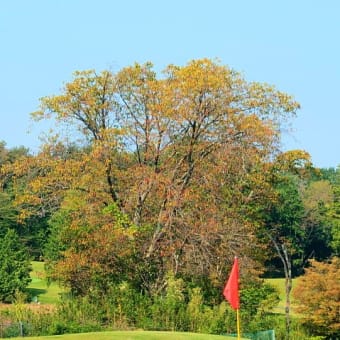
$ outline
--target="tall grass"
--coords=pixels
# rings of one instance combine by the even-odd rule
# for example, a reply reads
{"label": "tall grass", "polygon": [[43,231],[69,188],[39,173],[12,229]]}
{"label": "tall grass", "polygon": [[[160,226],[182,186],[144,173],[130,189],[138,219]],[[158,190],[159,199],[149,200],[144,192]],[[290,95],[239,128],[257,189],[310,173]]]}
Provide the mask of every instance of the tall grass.
{"label": "tall grass", "polygon": [[[23,307],[24,317],[19,318],[15,317],[15,304],[11,313],[5,314],[6,318],[11,317],[14,323],[22,320],[27,326],[25,335],[43,335],[32,339],[43,340],[48,338],[42,336],[47,334],[58,334],[61,339],[136,339],[219,339],[215,336],[199,334],[164,332],[157,331],[182,331],[221,334],[234,332],[236,322],[234,313],[225,301],[216,306],[206,305],[203,299],[203,294],[200,288],[187,288],[183,280],[169,275],[165,294],[152,297],[141,294],[126,282],[113,286],[111,290],[103,296],[94,290],[91,295],[83,298],[74,298],[65,295],[62,289],[55,283],[47,284],[43,262],[32,262],[32,282],[27,290],[31,296],[37,297],[37,304]],[[241,313],[244,331],[255,332],[262,330],[274,329],[280,337],[284,334],[284,304],[285,298],[284,279],[267,279],[266,282],[277,288],[280,294],[280,302],[273,314],[266,310],[267,302],[262,306],[255,303],[261,294],[261,289],[254,287],[248,291],[248,296],[244,290],[245,301]],[[143,329],[156,332],[117,332],[85,333],[124,329]],[[303,329],[294,328],[294,334],[299,334],[298,339],[304,339]],[[63,333],[81,333],[72,335]],[[13,333],[14,337],[19,333]]]}

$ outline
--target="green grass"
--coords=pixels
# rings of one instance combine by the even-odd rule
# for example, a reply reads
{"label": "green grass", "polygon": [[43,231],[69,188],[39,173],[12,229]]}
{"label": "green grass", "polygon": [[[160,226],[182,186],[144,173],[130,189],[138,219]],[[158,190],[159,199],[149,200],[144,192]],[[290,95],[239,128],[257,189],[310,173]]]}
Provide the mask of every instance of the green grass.
{"label": "green grass", "polygon": [[63,291],[56,282],[52,282],[49,286],[47,282],[44,266],[43,262],[32,261],[32,270],[31,275],[32,281],[28,287],[28,292],[32,297],[36,297],[38,302],[45,304],[53,304],[57,303]]}
{"label": "green grass", "polygon": [[[56,340],[60,339],[65,340],[106,340],[113,339],[136,340],[220,340],[224,339],[226,340],[230,339],[231,340],[236,338],[232,337],[220,336],[215,335],[201,334],[190,333],[174,332],[161,332],[139,331],[114,331],[110,332],[99,332],[93,333],[71,334],[52,336],[26,337],[26,339],[31,340]],[[11,338],[14,339],[23,339],[21,338]]]}
{"label": "green grass", "polygon": [[[285,279],[283,278],[273,278],[271,279],[266,279],[265,281],[273,286],[278,289],[279,293],[280,301],[278,305],[273,310],[273,312],[283,314],[285,313],[285,298],[286,300],[285,291]],[[291,305],[291,309],[292,315],[295,315],[294,310],[294,300],[293,296],[294,288],[298,281],[298,277],[297,279],[293,279],[293,285],[292,290],[290,294]]]}
{"label": "green grass", "polygon": [[[37,300],[42,304],[55,304],[59,301],[60,295],[64,292],[55,281],[48,285],[47,281],[43,262],[33,261],[32,264],[32,270],[31,275],[32,281],[28,288],[29,294],[33,297],[37,297]],[[280,298],[280,301],[277,307],[275,307],[273,311],[276,313],[284,314],[285,300],[285,280],[282,278],[275,278],[271,279],[266,279],[266,281],[278,289]],[[296,283],[297,279],[293,279],[293,290]],[[291,294],[291,300],[294,304],[294,300]]]}

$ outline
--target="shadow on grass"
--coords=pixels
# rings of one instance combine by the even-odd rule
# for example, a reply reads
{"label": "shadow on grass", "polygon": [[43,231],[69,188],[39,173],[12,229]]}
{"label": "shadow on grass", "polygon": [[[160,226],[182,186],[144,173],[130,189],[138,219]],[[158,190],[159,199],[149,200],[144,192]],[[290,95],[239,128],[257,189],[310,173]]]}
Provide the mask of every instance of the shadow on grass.
{"label": "shadow on grass", "polygon": [[47,292],[47,290],[46,289],[32,288],[27,288],[27,290],[26,290],[28,294],[32,299],[37,298],[37,300],[39,296],[43,294],[46,294]]}

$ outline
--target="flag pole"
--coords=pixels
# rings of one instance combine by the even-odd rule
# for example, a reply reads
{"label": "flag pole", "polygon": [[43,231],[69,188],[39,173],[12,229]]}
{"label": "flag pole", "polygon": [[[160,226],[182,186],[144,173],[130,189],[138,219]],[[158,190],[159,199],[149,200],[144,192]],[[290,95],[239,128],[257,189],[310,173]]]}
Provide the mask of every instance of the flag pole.
{"label": "flag pole", "polygon": [[237,315],[237,339],[239,340],[241,339],[240,335],[241,337],[240,332],[240,322],[239,307],[236,311]]}

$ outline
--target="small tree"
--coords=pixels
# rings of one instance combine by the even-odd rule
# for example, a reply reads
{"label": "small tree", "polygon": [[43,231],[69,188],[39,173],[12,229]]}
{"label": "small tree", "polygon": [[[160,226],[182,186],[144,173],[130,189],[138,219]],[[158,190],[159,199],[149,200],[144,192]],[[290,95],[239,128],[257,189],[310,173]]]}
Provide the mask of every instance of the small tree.
{"label": "small tree", "polygon": [[316,333],[321,335],[332,336],[340,334],[340,321],[339,317],[340,305],[340,258],[334,257],[330,263],[326,263],[313,261],[311,267],[307,269],[305,275],[301,277],[294,292],[294,296],[298,304],[298,310],[303,316],[306,324]]}
{"label": "small tree", "polygon": [[293,262],[303,254],[303,246],[306,239],[306,231],[302,227],[304,212],[303,202],[301,196],[301,186],[304,180],[310,176],[311,168],[310,155],[304,151],[298,150],[293,150],[278,155],[275,161],[272,165],[269,180],[270,185],[273,190],[272,196],[264,206],[263,215],[265,227],[264,231],[265,239],[269,239],[275,251],[283,266],[285,281],[285,299],[286,333],[285,338],[290,340],[290,295],[292,288]]}
{"label": "small tree", "polygon": [[9,229],[6,233],[0,245],[0,301],[5,302],[13,302],[16,292],[23,292],[31,280],[29,276],[31,268],[28,254],[26,250],[19,240],[17,233],[13,230]]}
{"label": "small tree", "polygon": [[292,288],[292,257],[301,251],[300,241],[302,237],[302,229],[300,226],[303,210],[303,206],[298,193],[298,189],[293,177],[287,175],[282,181],[281,183],[275,183],[275,188],[277,192],[277,200],[273,202],[268,212],[267,219],[267,229],[266,233],[272,244],[283,266],[285,279],[285,293],[286,339],[290,339],[290,295]]}

